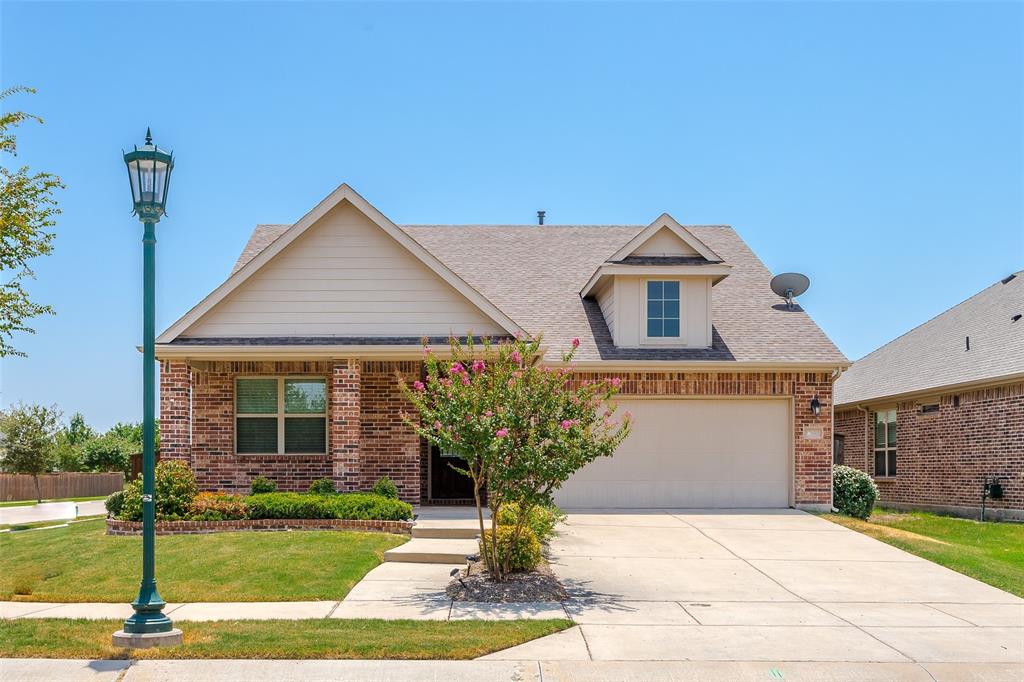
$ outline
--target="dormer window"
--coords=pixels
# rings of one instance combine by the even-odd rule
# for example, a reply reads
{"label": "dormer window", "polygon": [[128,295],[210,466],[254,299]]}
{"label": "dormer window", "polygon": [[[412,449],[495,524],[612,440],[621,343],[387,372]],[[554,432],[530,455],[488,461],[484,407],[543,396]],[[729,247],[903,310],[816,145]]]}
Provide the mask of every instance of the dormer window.
{"label": "dormer window", "polygon": [[646,334],[649,339],[677,339],[680,335],[680,282],[669,280],[648,280],[646,284],[647,311],[646,322]]}

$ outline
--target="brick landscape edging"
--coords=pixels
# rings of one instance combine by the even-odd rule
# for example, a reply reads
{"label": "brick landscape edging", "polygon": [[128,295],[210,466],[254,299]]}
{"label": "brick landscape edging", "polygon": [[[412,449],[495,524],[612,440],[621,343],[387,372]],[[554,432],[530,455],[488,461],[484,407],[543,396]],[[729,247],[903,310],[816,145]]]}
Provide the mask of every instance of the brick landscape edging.
{"label": "brick landscape edging", "polygon": [[[259,519],[253,520],[203,521],[157,521],[156,526],[156,535],[205,534],[221,532],[252,531],[329,530],[347,530],[403,534],[410,535],[413,521],[324,519]],[[106,535],[127,536],[141,534],[142,522],[106,518]]]}

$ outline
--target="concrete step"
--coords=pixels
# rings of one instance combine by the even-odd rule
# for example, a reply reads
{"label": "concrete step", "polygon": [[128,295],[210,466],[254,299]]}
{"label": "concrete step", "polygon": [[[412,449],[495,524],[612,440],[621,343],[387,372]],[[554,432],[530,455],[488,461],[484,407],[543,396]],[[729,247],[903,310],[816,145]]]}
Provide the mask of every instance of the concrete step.
{"label": "concrete step", "polygon": [[441,520],[423,519],[416,522],[412,529],[412,538],[452,539],[476,539],[479,535],[479,522],[475,519],[461,519]]}
{"label": "concrete step", "polygon": [[478,553],[478,545],[476,541],[471,539],[449,539],[415,538],[403,545],[384,552],[384,562],[401,562],[439,564],[462,564],[466,562],[466,555]]}

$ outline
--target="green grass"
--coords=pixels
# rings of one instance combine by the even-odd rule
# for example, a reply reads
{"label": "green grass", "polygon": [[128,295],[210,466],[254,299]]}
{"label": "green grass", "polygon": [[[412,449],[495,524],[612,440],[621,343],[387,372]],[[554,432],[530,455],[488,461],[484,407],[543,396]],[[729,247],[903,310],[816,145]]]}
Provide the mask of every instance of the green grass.
{"label": "green grass", "polygon": [[[57,502],[81,502],[101,500],[105,500],[107,496],[96,496],[94,497],[60,498],[61,499],[47,499],[43,500],[44,503]],[[37,504],[37,500],[33,499],[32,500],[10,501],[0,502],[0,507],[29,506]]]}
{"label": "green grass", "polygon": [[[292,532],[246,532],[156,537],[156,569],[161,596],[168,602],[339,600],[369,571],[382,561],[383,552],[404,543],[408,539],[398,535],[341,531],[300,531]],[[141,558],[141,537],[107,537],[102,519],[71,524],[67,528],[0,534],[0,600],[72,602],[130,602],[137,594]]]}
{"label": "green grass", "polygon": [[924,512],[901,512],[877,508],[868,520],[864,521],[836,514],[822,515],[827,519],[1016,595],[1024,597],[1024,524],[985,522],[942,516]]}
{"label": "green grass", "polygon": [[471,659],[565,629],[573,624],[567,620],[470,621],[355,620],[331,619],[304,620],[184,622],[178,624],[184,632],[184,645],[172,648],[128,650],[111,646],[111,634],[122,626],[122,622],[114,620],[48,619],[0,620],[0,658],[28,657],[104,659],[144,658],[211,659]]}
{"label": "green grass", "polygon": [[0,530],[10,530],[13,532],[50,527],[55,527],[87,521],[106,518],[105,516],[97,515],[90,515],[75,519],[61,520],[52,520],[10,524],[0,524]]}

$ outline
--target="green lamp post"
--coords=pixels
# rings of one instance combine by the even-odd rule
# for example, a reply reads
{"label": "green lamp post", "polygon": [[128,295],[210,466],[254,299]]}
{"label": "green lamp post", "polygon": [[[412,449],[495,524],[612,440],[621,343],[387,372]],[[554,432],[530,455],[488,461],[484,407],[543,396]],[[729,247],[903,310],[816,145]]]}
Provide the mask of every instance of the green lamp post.
{"label": "green lamp post", "polygon": [[123,629],[113,635],[114,646],[147,647],[182,643],[182,634],[162,611],[165,605],[157,589],[155,575],[155,504],[154,500],[155,476],[154,430],[155,408],[154,366],[155,360],[155,224],[164,216],[171,173],[174,165],[173,156],[156,147],[148,127],[145,144],[124,154],[133,198],[133,212],[144,225],[143,244],[144,273],[143,338],[143,546],[142,577],[138,596],[132,604],[135,612],[124,623]]}

